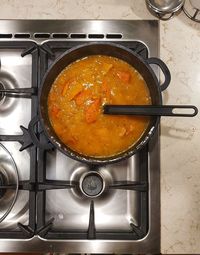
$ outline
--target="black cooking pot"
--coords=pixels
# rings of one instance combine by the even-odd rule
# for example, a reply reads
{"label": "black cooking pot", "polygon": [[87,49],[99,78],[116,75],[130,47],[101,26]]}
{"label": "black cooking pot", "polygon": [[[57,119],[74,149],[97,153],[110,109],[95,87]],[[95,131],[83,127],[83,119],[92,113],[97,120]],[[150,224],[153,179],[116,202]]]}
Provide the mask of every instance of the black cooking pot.
{"label": "black cooking pot", "polygon": [[[90,43],[77,47],[73,48],[66,52],[56,60],[47,72],[42,82],[42,86],[40,96],[40,120],[46,135],[52,144],[62,152],[73,159],[86,163],[97,164],[113,163],[129,157],[137,152],[149,141],[157,127],[161,117],[152,117],[149,125],[142,137],[131,147],[125,151],[110,157],[105,157],[101,158],[85,156],[72,150],[63,143],[56,134],[50,122],[48,115],[48,95],[54,81],[63,69],[68,65],[77,60],[90,55],[106,55],[118,58],[125,61],[136,69],[141,74],[149,88],[152,102],[153,105],[162,105],[162,98],[161,91],[167,88],[170,82],[170,73],[167,67],[160,59],[154,58],[144,59],[142,58],[131,50],[122,46],[112,43],[104,43],[99,42],[95,43]],[[155,64],[160,67],[165,77],[164,84],[160,85],[158,80],[151,67],[150,64]]]}

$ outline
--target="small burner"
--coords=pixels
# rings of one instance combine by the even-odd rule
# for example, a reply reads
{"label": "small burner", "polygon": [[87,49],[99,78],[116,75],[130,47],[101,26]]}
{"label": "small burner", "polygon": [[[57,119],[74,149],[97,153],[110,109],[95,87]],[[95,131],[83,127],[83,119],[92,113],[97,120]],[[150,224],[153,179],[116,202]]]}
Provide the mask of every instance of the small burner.
{"label": "small burner", "polygon": [[103,179],[99,173],[95,172],[91,171],[93,172],[88,172],[87,174],[83,176],[81,183],[80,182],[82,192],[87,196],[92,197],[96,197],[100,195],[103,192],[105,184]]}
{"label": "small burner", "polygon": [[96,203],[98,199],[98,204],[105,204],[105,202],[110,200],[116,191],[114,189],[112,190],[108,188],[113,181],[113,179],[110,173],[105,167],[91,168],[89,166],[81,164],[77,164],[74,168],[71,175],[70,180],[73,183],[79,183],[73,188],[69,190],[72,192],[73,198],[79,202],[79,204],[81,199],[81,204],[87,204],[88,207],[88,200],[92,198],[96,198]]}
{"label": "small burner", "polygon": [[[0,103],[3,102],[3,101],[5,97],[5,93],[1,92],[0,93]],[[5,89],[3,84],[4,83],[0,82],[0,90]]]}
{"label": "small burner", "polygon": [[5,185],[6,180],[5,179],[5,175],[4,177],[3,173],[0,172],[0,199],[3,197],[6,192],[6,189],[1,189],[1,186]]}

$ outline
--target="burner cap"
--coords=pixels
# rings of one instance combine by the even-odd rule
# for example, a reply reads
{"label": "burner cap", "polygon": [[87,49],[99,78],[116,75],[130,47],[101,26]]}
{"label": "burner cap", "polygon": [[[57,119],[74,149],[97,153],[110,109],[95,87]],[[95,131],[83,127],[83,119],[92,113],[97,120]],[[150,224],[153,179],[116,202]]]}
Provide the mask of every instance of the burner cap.
{"label": "burner cap", "polygon": [[16,79],[15,78],[12,74],[6,71],[2,70],[1,71],[1,66],[0,69],[0,90],[4,90],[0,92],[0,114],[2,113],[6,113],[6,114],[10,113],[13,109],[14,105],[15,105],[19,102],[14,96],[6,94],[6,92],[4,92],[5,89],[10,89],[19,88],[19,86]]}
{"label": "burner cap", "polygon": [[104,181],[100,174],[96,172],[90,172],[86,174],[82,179],[81,185],[81,189],[86,196],[92,197],[96,197],[101,194],[104,188]]}
{"label": "burner cap", "polygon": [[6,183],[5,178],[3,174],[3,173],[0,172],[0,199],[3,197],[6,191],[5,189],[1,189],[1,186],[5,185],[5,181]]}

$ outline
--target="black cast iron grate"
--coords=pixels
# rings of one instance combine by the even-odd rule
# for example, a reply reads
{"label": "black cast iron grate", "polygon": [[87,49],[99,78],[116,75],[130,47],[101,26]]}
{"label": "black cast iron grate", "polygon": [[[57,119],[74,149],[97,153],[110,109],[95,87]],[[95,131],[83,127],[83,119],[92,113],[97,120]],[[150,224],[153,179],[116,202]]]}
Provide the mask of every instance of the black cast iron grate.
{"label": "black cast iron grate", "polygon": [[[0,228],[0,238],[10,238],[24,239],[31,238],[35,234],[36,226],[36,192],[35,188],[36,181],[37,159],[37,148],[34,146],[30,146],[32,145],[32,141],[27,129],[21,125],[22,135],[2,135],[0,132],[0,142],[8,141],[16,141],[22,144],[20,150],[23,150],[29,147],[30,157],[30,175],[29,180],[19,180],[19,190],[25,190],[29,191],[29,205],[28,203],[29,218],[28,225],[24,225],[18,222],[18,229],[9,230]],[[0,94],[5,92],[9,94],[9,96],[22,97],[29,97],[31,100],[31,117],[34,117],[37,113],[38,106],[37,95],[37,83],[38,57],[38,46],[34,42],[28,41],[20,41],[16,42],[8,41],[2,41],[0,44],[0,49],[9,49],[11,50],[16,49],[20,49],[22,58],[27,56],[25,55],[32,54],[32,82],[31,80],[32,87],[23,89],[10,89],[1,91],[2,87],[0,89]],[[11,185],[10,188],[16,188]]]}
{"label": "black cast iron grate", "polygon": [[[40,46],[30,41],[21,41],[17,42],[4,41],[0,43],[0,49],[22,49],[21,57],[25,57],[28,53],[32,55],[32,87],[23,89],[10,89],[5,91],[3,88],[0,88],[0,93],[7,92],[10,96],[21,97],[31,97],[31,120],[28,129],[21,125],[22,135],[4,135],[0,134],[0,141],[16,141],[22,144],[20,151],[29,148],[30,152],[30,180],[20,180],[19,185],[19,190],[29,190],[29,220],[28,225],[22,225],[19,221],[18,226],[20,230],[10,230],[0,229],[0,238],[16,238],[18,239],[29,238],[36,234],[47,239],[102,239],[125,240],[137,240],[142,238],[148,233],[148,145],[138,153],[139,161],[139,174],[140,172],[139,182],[133,182],[127,181],[115,182],[108,188],[113,189],[118,189],[131,190],[140,194],[140,221],[138,227],[130,222],[130,231],[126,232],[106,232],[98,231],[95,226],[95,200],[91,200],[90,207],[90,212],[88,218],[88,228],[84,231],[73,231],[69,229],[64,230],[54,230],[53,218],[46,223],[46,190],[67,189],[73,188],[76,184],[69,181],[50,180],[46,179],[46,153],[48,149],[52,149],[52,145],[49,144],[40,127],[37,116],[38,112],[38,93],[40,86],[41,80],[48,68],[54,60],[64,52],[70,48],[81,44],[81,42],[63,41],[50,41]],[[119,42],[118,43],[123,45],[133,50],[144,58],[148,57],[148,51],[145,45],[139,42],[133,41]],[[38,146],[34,135],[38,138],[40,142],[43,146]]]}
{"label": "black cast iron grate", "polygon": [[[139,165],[139,174],[140,172],[139,182],[123,181],[119,182],[115,182],[108,188],[113,189],[133,190],[131,191],[140,193],[140,221],[138,226],[137,226],[130,222],[130,230],[126,232],[124,231],[99,231],[95,226],[95,199],[91,200],[90,205],[90,212],[88,218],[88,228],[84,231],[76,231],[69,229],[62,230],[54,229],[54,220],[53,218],[46,223],[46,191],[50,189],[66,189],[73,188],[76,184],[69,181],[62,181],[46,180],[46,165],[44,160],[46,156],[46,151],[39,147],[38,154],[39,152],[38,169],[38,178],[37,207],[37,231],[40,236],[47,239],[99,239],[122,240],[138,240],[146,236],[148,229],[148,145],[142,150],[138,154],[140,164]],[[67,50],[73,47],[81,44],[80,42],[50,41],[43,44],[40,51],[40,83],[44,75],[48,68],[55,60],[58,57]],[[148,58],[148,51],[145,45],[136,41],[128,41],[126,42],[118,41],[118,43],[131,49],[142,56],[144,58]]]}

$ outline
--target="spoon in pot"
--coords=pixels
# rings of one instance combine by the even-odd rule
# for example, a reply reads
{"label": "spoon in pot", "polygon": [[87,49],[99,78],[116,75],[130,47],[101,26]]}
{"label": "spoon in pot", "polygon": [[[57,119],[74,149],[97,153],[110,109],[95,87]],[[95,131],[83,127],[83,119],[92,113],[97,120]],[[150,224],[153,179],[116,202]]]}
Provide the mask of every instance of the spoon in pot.
{"label": "spoon in pot", "polygon": [[103,112],[104,114],[115,115],[131,115],[152,116],[163,116],[182,117],[193,117],[197,115],[198,111],[197,107],[190,105],[104,105],[103,108]]}

